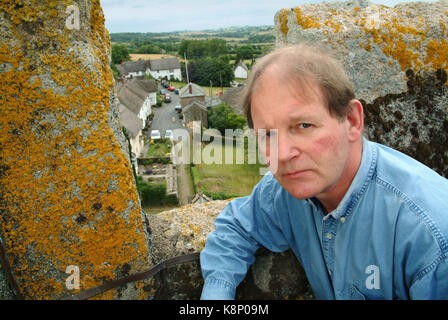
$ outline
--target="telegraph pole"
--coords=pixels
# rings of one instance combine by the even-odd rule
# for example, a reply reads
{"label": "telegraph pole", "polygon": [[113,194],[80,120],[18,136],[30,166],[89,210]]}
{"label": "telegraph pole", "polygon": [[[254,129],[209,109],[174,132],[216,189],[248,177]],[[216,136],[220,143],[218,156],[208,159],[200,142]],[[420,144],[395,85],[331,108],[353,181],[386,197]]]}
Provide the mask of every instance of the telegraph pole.
{"label": "telegraph pole", "polygon": [[189,83],[188,67],[187,66],[188,62],[187,64],[186,53],[185,51],[184,53],[184,57],[186,70],[187,84]]}

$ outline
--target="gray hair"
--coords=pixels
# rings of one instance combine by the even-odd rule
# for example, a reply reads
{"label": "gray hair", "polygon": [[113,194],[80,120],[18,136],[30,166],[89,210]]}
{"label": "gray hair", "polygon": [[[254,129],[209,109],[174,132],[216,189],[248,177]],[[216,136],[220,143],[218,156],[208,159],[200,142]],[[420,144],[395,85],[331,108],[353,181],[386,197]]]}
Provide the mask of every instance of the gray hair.
{"label": "gray hair", "polygon": [[297,90],[306,90],[311,83],[317,85],[321,92],[326,106],[330,113],[339,119],[343,119],[347,115],[351,108],[349,102],[355,98],[355,94],[349,79],[344,70],[341,63],[329,53],[319,48],[303,44],[289,46],[279,48],[259,59],[252,68],[247,82],[242,94],[242,105],[249,127],[253,129],[253,123],[251,113],[251,99],[257,83],[260,78],[268,67],[275,64],[282,66],[285,72],[284,76],[285,82],[293,80],[297,83]]}

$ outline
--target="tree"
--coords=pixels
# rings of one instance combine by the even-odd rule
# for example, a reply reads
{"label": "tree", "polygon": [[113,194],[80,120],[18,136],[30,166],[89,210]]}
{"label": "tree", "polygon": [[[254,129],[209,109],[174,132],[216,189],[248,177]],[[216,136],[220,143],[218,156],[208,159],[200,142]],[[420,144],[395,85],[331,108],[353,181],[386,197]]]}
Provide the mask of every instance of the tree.
{"label": "tree", "polygon": [[188,59],[195,59],[207,57],[217,57],[227,55],[228,51],[226,40],[216,39],[204,40],[183,40],[180,45],[178,52],[179,56],[183,57],[185,52]]}
{"label": "tree", "polygon": [[161,49],[158,46],[150,44],[146,44],[142,45],[136,49],[136,53],[143,54],[157,54],[161,53]]}
{"label": "tree", "polygon": [[211,80],[214,86],[230,86],[230,82],[234,79],[234,75],[231,67],[228,62],[228,58],[203,58],[189,62],[188,67],[189,77],[190,81],[202,85],[206,86],[210,85]]}
{"label": "tree", "polygon": [[239,47],[236,49],[236,63],[240,60],[247,60],[251,59],[251,61],[254,57],[254,49],[252,48],[253,47],[248,45],[244,45]]}
{"label": "tree", "polygon": [[119,44],[114,44],[112,47],[112,53],[111,55],[113,64],[120,64],[124,61],[126,61],[130,60],[130,56],[128,50],[126,46]]}
{"label": "tree", "polygon": [[225,129],[243,129],[246,124],[246,118],[240,114],[234,113],[232,107],[228,104],[223,103],[209,110],[207,115],[209,127],[211,128],[218,129],[224,136],[225,132]]}
{"label": "tree", "polygon": [[236,130],[237,129],[243,129],[247,122],[245,117],[239,114],[235,113],[229,113],[227,116],[227,128],[230,129]]}

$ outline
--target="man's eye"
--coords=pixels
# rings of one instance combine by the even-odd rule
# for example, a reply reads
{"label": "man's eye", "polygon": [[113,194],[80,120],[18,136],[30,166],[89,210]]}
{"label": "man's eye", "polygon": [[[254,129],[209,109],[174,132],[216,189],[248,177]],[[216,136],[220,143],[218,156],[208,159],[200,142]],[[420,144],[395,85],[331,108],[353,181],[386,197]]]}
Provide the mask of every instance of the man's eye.
{"label": "man's eye", "polygon": [[302,123],[298,125],[299,128],[304,129],[310,128],[312,125],[313,124],[306,123]]}

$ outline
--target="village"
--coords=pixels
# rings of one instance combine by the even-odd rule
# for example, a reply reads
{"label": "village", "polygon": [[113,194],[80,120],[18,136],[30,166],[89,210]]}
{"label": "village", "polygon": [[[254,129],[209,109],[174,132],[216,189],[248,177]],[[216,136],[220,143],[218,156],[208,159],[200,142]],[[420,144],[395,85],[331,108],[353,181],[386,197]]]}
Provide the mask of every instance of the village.
{"label": "village", "polygon": [[[174,152],[173,130],[182,129],[192,132],[193,122],[198,121],[205,130],[209,127],[208,115],[207,111],[223,103],[230,105],[235,113],[242,114],[242,110],[238,102],[238,95],[244,87],[244,82],[248,75],[248,68],[242,60],[233,68],[234,76],[240,82],[232,81],[232,87],[227,87],[214,95],[211,90],[206,89],[194,83],[185,81],[182,76],[180,61],[177,57],[164,57],[157,59],[126,61],[116,66],[121,76],[116,81],[116,97],[118,101],[120,120],[130,144],[130,158],[135,172],[137,184],[145,190],[151,189],[148,185],[166,185],[158,188],[159,192],[167,191],[154,198],[152,193],[145,198],[144,192],[139,189],[143,207],[161,207],[155,211],[163,210],[167,206],[185,205],[191,203],[200,203],[213,200],[192,185],[192,178],[191,169],[182,164],[180,168],[176,168],[176,152]],[[146,198],[151,199],[168,199],[157,203],[152,200],[145,203]]]}

